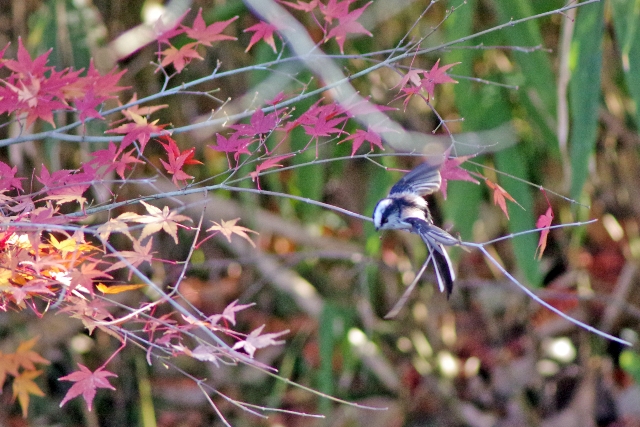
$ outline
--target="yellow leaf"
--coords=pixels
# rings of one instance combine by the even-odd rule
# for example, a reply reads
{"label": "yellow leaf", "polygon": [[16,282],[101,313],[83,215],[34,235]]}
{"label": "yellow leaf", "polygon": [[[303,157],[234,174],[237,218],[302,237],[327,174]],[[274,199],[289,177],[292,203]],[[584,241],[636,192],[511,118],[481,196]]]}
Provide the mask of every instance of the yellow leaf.
{"label": "yellow leaf", "polygon": [[98,290],[105,294],[117,294],[119,293],[137,289],[144,287],[146,285],[142,284],[122,285],[107,286],[100,282],[96,287]]}
{"label": "yellow leaf", "polygon": [[26,418],[28,413],[29,397],[30,394],[40,396],[44,396],[44,394],[33,380],[43,372],[41,371],[24,371],[14,378],[13,385],[13,398],[17,398],[22,409],[23,417]]}

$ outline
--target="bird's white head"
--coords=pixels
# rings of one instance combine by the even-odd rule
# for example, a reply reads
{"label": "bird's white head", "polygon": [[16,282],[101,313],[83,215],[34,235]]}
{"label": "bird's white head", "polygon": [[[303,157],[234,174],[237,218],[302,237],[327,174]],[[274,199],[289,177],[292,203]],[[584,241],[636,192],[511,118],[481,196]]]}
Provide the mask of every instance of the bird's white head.
{"label": "bird's white head", "polygon": [[395,200],[391,198],[384,198],[379,201],[374,210],[373,215],[373,220],[376,230],[384,229],[401,228],[396,225],[400,220],[400,213]]}

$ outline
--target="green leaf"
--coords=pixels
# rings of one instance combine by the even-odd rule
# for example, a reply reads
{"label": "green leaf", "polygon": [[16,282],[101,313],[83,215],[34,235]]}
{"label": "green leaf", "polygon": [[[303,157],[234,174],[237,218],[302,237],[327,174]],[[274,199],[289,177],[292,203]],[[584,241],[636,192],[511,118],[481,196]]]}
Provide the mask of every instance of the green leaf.
{"label": "green leaf", "polygon": [[[516,84],[520,87],[517,93],[531,120],[542,134],[542,140],[546,142],[547,149],[557,151],[557,140],[555,130],[556,108],[556,90],[555,79],[548,52],[539,50],[532,52],[510,52],[509,57],[518,65],[519,72],[509,78],[509,84]],[[501,31],[505,41],[505,45],[529,47],[544,46],[544,42],[540,28],[540,20],[531,20]],[[502,22],[523,18],[535,14],[531,1],[525,0],[513,0],[511,1],[494,1]]]}
{"label": "green leaf", "polygon": [[580,8],[577,15],[574,37],[571,48],[571,54],[574,59],[571,80],[569,86],[570,91],[569,102],[572,125],[570,140],[570,151],[572,172],[570,196],[575,199],[579,197],[589,172],[588,164],[596,143],[598,120],[598,109],[600,105],[602,56],[602,41],[604,25],[604,1],[595,4]]}
{"label": "green leaf", "polygon": [[622,67],[627,87],[635,104],[635,113],[636,127],[640,129],[640,0],[612,0],[611,2],[615,32],[620,48]]}

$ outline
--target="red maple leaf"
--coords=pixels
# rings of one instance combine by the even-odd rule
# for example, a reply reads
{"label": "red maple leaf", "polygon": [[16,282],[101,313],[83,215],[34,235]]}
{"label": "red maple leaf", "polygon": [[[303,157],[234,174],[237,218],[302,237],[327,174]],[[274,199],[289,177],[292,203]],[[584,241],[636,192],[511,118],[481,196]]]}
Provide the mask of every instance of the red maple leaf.
{"label": "red maple leaf", "polygon": [[180,187],[178,181],[185,181],[194,177],[185,173],[182,169],[186,164],[203,164],[199,161],[194,159],[195,147],[186,150],[181,152],[172,138],[165,136],[164,138],[167,142],[160,141],[161,145],[165,148],[169,161],[168,163],[161,159],[160,161],[167,171],[169,173],[173,175],[172,181],[176,186]]}
{"label": "red maple leaf", "polygon": [[207,46],[211,46],[211,42],[222,40],[237,40],[236,37],[219,34],[225,30],[227,26],[238,18],[237,16],[225,21],[215,22],[207,26],[202,16],[202,8],[200,8],[193,24],[192,28],[182,26],[188,37],[196,40],[200,43]]}
{"label": "red maple leaf", "polygon": [[255,32],[252,36],[248,46],[244,52],[248,52],[254,44],[263,39],[272,49],[275,54],[277,51],[273,34],[278,28],[268,23],[261,21],[261,22],[245,29],[243,32]]}
{"label": "red maple leaf", "polygon": [[502,187],[486,178],[485,177],[485,181],[488,187],[494,191],[494,204],[499,206],[501,210],[505,213],[508,220],[509,218],[508,211],[506,205],[506,199],[507,199],[517,204],[514,198],[505,190]]}
{"label": "red maple leaf", "polygon": [[117,86],[117,84],[120,79],[127,70],[121,70],[117,72],[115,67],[106,74],[102,75],[95,68],[93,60],[91,60],[86,78],[91,80],[91,86],[93,89],[96,96],[100,96],[108,98],[114,98],[116,93],[129,88],[128,86]]}
{"label": "red maple leaf", "polygon": [[83,97],[74,99],[74,103],[76,108],[79,113],[79,119],[83,124],[87,118],[103,119],[103,116],[95,109],[100,105],[107,99],[101,96],[96,96],[94,92],[93,87],[85,93]]}
{"label": "red maple leaf", "polygon": [[160,65],[164,68],[171,63],[179,74],[182,71],[186,65],[190,63],[192,59],[203,59],[194,48],[198,45],[197,41],[196,42],[188,43],[178,49],[172,45],[160,53],[164,57]]}
{"label": "red maple leaf", "polygon": [[[372,2],[370,2],[365,5],[345,15],[343,14],[337,16],[339,23],[336,27],[332,28],[327,35],[325,42],[334,37],[339,46],[341,54],[344,54],[344,43],[346,40],[347,34],[364,34],[369,36],[373,35],[360,24],[360,23],[356,21],[364,11]],[[325,14],[325,19],[327,18]]]}
{"label": "red maple leaf", "polygon": [[60,404],[60,408],[68,401],[80,395],[81,394],[88,406],[90,412],[97,388],[104,388],[116,390],[109,382],[108,377],[117,377],[117,375],[100,367],[93,372],[83,365],[78,363],[80,370],[63,377],[59,378],[59,380],[71,381],[75,383],[69,390]]}
{"label": "red maple leaf", "polygon": [[195,147],[181,152],[180,151],[174,139],[167,135],[163,135],[158,138],[158,142],[164,147],[167,153],[172,155],[177,158],[177,157],[184,156],[184,164],[204,164],[194,158],[195,151]]}
{"label": "red maple leaf", "polygon": [[143,117],[129,111],[129,115],[133,118],[133,123],[127,123],[113,129],[108,130],[104,133],[113,133],[126,134],[121,143],[118,153],[122,152],[126,147],[136,140],[140,143],[140,148],[142,152],[150,138],[151,134],[163,132],[163,130],[166,125],[157,125],[158,120],[148,123],[147,118]]}
{"label": "red maple leaf", "polygon": [[424,71],[424,77],[421,81],[420,86],[427,92],[429,97],[428,99],[433,98],[434,94],[435,85],[445,83],[457,83],[457,81],[448,76],[445,72],[450,68],[460,63],[460,62],[449,64],[439,68],[439,63],[440,59],[439,58],[430,71]]}
{"label": "red maple leaf", "polygon": [[127,152],[121,152],[116,145],[110,141],[107,149],[99,150],[92,153],[93,159],[87,162],[87,166],[97,169],[106,166],[104,174],[114,169],[121,179],[125,179],[124,174],[133,162],[143,164],[145,163],[132,155],[135,150],[135,148]]}
{"label": "red maple leaf", "polygon": [[38,117],[50,123],[54,128],[53,113],[54,110],[67,109],[68,106],[54,97],[46,88],[48,80],[44,76],[28,75],[20,79],[13,84],[8,81],[3,81],[6,88],[5,92],[14,92],[12,93],[6,93],[8,104],[3,105],[3,109],[12,108],[19,114],[23,113],[27,114],[26,122],[28,126],[35,122]]}
{"label": "red maple leaf", "polygon": [[476,184],[480,183],[470,175],[468,171],[460,167],[461,164],[474,156],[464,156],[453,158],[448,157],[449,149],[445,154],[446,159],[443,164],[440,170],[441,178],[440,192],[441,191],[445,200],[447,197],[447,184],[449,180],[458,180],[471,182]]}
{"label": "red maple leaf", "polygon": [[277,156],[270,158],[257,166],[255,171],[250,173],[253,182],[257,182],[258,189],[260,189],[260,183],[258,178],[260,173],[264,170],[274,167],[282,167],[283,165],[277,163],[280,161],[287,158],[293,157],[296,154],[291,153],[283,155]]}
{"label": "red maple leaf", "polygon": [[339,107],[334,104],[323,106],[317,106],[317,102],[315,106],[311,108],[299,118],[299,121],[306,132],[312,138],[305,148],[306,149],[315,138],[316,142],[316,157],[318,157],[318,144],[320,136],[329,136],[332,134],[336,134],[344,133],[344,131],[335,127],[347,120],[347,116],[343,115],[343,111]]}
{"label": "red maple leaf", "polygon": [[353,157],[361,145],[367,140],[370,144],[370,151],[374,151],[374,145],[379,147],[380,149],[384,151],[381,140],[380,136],[375,132],[370,129],[367,131],[361,130],[363,129],[359,129],[354,133],[339,143],[345,142],[349,140],[353,140],[352,151],[351,156]]}
{"label": "red maple leaf", "polygon": [[536,223],[537,228],[541,229],[541,233],[538,245],[536,249],[536,255],[540,260],[543,253],[546,248],[548,233],[549,234],[551,224],[554,217],[553,212],[551,206],[549,206],[545,214],[541,215],[538,219]]}
{"label": "red maple leaf", "polygon": [[52,69],[52,67],[45,67],[48,60],[48,57],[52,50],[52,48],[38,57],[34,60],[32,60],[30,54],[24,46],[20,37],[18,43],[17,61],[9,59],[4,59],[4,66],[19,74],[18,78],[20,79],[29,76],[35,76],[42,77],[46,71]]}
{"label": "red maple leaf", "polygon": [[88,172],[79,172],[72,170],[60,170],[50,173],[46,167],[42,164],[40,176],[35,177],[45,186],[47,195],[46,199],[54,199],[62,201],[68,201],[76,199],[81,199],[81,196],[89,187],[96,176]]}

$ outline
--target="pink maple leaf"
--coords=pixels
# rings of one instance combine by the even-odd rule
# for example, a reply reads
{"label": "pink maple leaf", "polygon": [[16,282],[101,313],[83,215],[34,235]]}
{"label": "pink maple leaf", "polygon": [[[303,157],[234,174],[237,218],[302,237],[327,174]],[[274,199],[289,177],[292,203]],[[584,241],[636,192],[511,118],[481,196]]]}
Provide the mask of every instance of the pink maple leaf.
{"label": "pink maple leaf", "polygon": [[171,45],[166,49],[159,53],[164,57],[160,64],[163,68],[172,63],[177,73],[180,73],[184,68],[184,67],[190,63],[192,59],[203,59],[195,49],[199,43],[193,42],[186,44],[179,49]]}
{"label": "pink maple leaf", "polygon": [[95,109],[104,102],[106,98],[102,96],[96,96],[94,92],[93,87],[86,92],[82,98],[77,98],[73,101],[78,112],[80,113],[79,118],[83,124],[87,118],[103,119],[103,116]]}
{"label": "pink maple leaf", "polygon": [[22,186],[20,180],[24,179],[26,178],[16,178],[15,176],[17,172],[17,165],[12,168],[5,163],[0,161],[0,192],[14,188],[18,189],[22,191]]}
{"label": "pink maple leaf", "polygon": [[375,132],[370,129],[367,131],[361,130],[363,129],[359,129],[350,136],[344,139],[341,143],[349,140],[353,140],[352,151],[351,156],[353,157],[361,145],[366,141],[370,143],[370,151],[374,151],[374,145],[378,147],[384,151],[381,140],[380,136]]}
{"label": "pink maple leaf", "polygon": [[287,158],[293,157],[296,154],[290,153],[270,158],[262,163],[256,167],[256,170],[250,173],[253,182],[257,182],[258,187],[260,190],[260,183],[258,178],[260,173],[264,170],[274,167],[282,167],[283,165],[278,163],[278,162]]}
{"label": "pink maple leaf", "polygon": [[232,325],[236,325],[235,313],[255,305],[255,303],[246,304],[242,305],[237,305],[238,301],[239,300],[235,300],[227,306],[224,310],[222,314],[212,315],[206,319],[213,325],[215,325],[222,319],[229,321]]}
{"label": "pink maple leaf", "polygon": [[227,157],[229,168],[231,168],[231,164],[228,157],[228,153],[234,153],[234,158],[237,162],[239,158],[240,154],[251,154],[246,147],[252,142],[247,139],[241,139],[241,135],[237,132],[227,138],[218,133],[217,136],[217,145],[208,145],[208,147],[216,151],[221,152],[227,153]]}
{"label": "pink maple leaf", "polygon": [[60,408],[68,401],[82,394],[82,396],[87,404],[90,412],[92,409],[92,405],[96,392],[97,388],[104,388],[116,390],[109,382],[108,377],[117,377],[117,375],[100,367],[96,371],[92,372],[84,365],[78,363],[80,370],[63,377],[59,378],[59,380],[71,381],[75,383],[69,390],[60,404]]}
{"label": "pink maple leaf", "polygon": [[318,7],[324,16],[325,21],[331,24],[334,19],[338,19],[344,17],[348,15],[348,10],[350,6],[355,0],[346,0],[342,1],[334,0],[330,0],[325,4],[319,3]]}
{"label": "pink maple leaf", "polygon": [[373,35],[361,25],[357,20],[363,12],[372,2],[366,3],[366,5],[347,14],[338,16],[339,24],[330,30],[325,39],[325,42],[334,37],[339,46],[341,54],[344,54],[344,43],[346,40],[347,34],[364,34],[369,36]]}
{"label": "pink maple leaf", "polygon": [[449,180],[458,180],[471,182],[476,184],[480,183],[470,175],[468,171],[460,167],[461,164],[474,156],[464,156],[453,158],[448,158],[448,150],[445,154],[446,158],[440,170],[442,182],[441,183],[440,190],[442,193],[445,200],[447,196],[447,184]]}
{"label": "pink maple leaf", "polygon": [[231,348],[235,350],[243,349],[252,359],[256,350],[262,348],[273,345],[283,344],[284,340],[276,340],[274,339],[289,332],[288,330],[287,330],[276,333],[268,333],[260,336],[265,325],[264,324],[250,333],[246,338],[247,339],[238,342]]}
{"label": "pink maple leaf", "polygon": [[40,175],[35,178],[45,186],[48,196],[71,195],[79,196],[87,190],[95,177],[93,174],[86,172],[76,172],[73,170],[58,170],[50,173],[46,167],[42,164]]}
{"label": "pink maple leaf", "polygon": [[132,155],[135,150],[135,148],[125,152],[121,152],[116,145],[110,141],[107,149],[98,150],[90,154],[94,158],[87,163],[87,165],[96,169],[106,166],[104,174],[114,169],[121,179],[125,179],[124,174],[128,168],[131,168],[130,164],[135,163],[145,164],[144,162]]}
{"label": "pink maple leaf", "polygon": [[248,46],[244,52],[248,52],[254,44],[263,39],[272,49],[274,53],[277,53],[274,37],[274,31],[277,31],[277,27],[268,23],[262,21],[248,28],[242,32],[254,32],[251,38]]}
{"label": "pink maple leaf", "polygon": [[230,127],[238,131],[238,133],[243,136],[258,136],[262,140],[270,133],[273,131],[277,124],[278,120],[277,116],[275,112],[266,115],[262,109],[257,109],[251,117],[250,124],[245,124],[231,125]]}
{"label": "pink maple leaf", "polygon": [[196,40],[200,43],[207,46],[211,46],[211,42],[222,40],[236,40],[236,37],[219,34],[225,30],[227,26],[238,18],[237,16],[225,21],[215,22],[207,26],[202,16],[202,8],[200,8],[193,24],[192,28],[182,26],[188,37]]}
{"label": "pink maple leaf", "polygon": [[538,245],[536,249],[536,255],[540,260],[545,249],[546,249],[547,239],[550,229],[551,224],[554,217],[553,212],[551,206],[549,206],[545,214],[541,215],[538,219],[536,223],[536,228],[541,229],[541,233]]}
{"label": "pink maple leaf", "polygon": [[306,132],[312,138],[305,148],[306,149],[313,140],[316,139],[316,157],[318,157],[318,144],[320,136],[331,136],[331,134],[340,134],[345,132],[341,129],[335,127],[347,120],[347,116],[343,115],[343,110],[334,104],[324,106],[315,106],[311,108],[304,114],[300,117],[299,121]]}
{"label": "pink maple leaf", "polygon": [[301,1],[297,1],[297,3],[290,2],[284,1],[279,1],[283,4],[291,8],[299,10],[306,12],[311,12],[316,8],[317,8],[319,4],[319,0],[313,0],[307,3]]}
{"label": "pink maple leaf", "polygon": [[460,63],[460,62],[449,64],[439,68],[439,64],[440,58],[434,65],[431,70],[423,72],[425,77],[421,80],[420,86],[428,93],[429,97],[433,98],[434,94],[435,85],[445,83],[457,83],[457,81],[448,76],[445,72],[452,67]]}
{"label": "pink maple leaf", "polygon": [[71,291],[78,287],[81,291],[87,292],[93,295],[94,291],[94,281],[99,278],[108,279],[113,279],[113,277],[96,267],[98,263],[83,263],[80,267],[70,270],[67,276],[69,280],[69,291]]}
{"label": "pink maple leaf", "polygon": [[45,67],[48,60],[48,57],[52,50],[51,48],[46,52],[38,57],[34,60],[32,60],[30,55],[25,47],[20,37],[18,43],[17,61],[9,59],[4,59],[4,65],[11,70],[19,74],[21,78],[28,76],[43,76],[45,72],[53,67]]}
{"label": "pink maple leaf", "polygon": [[127,70],[125,69],[117,72],[115,67],[106,74],[102,75],[95,68],[93,60],[90,63],[86,78],[92,81],[92,87],[96,96],[100,96],[108,98],[114,98],[116,93],[129,88],[128,86],[117,86],[117,83]]}

